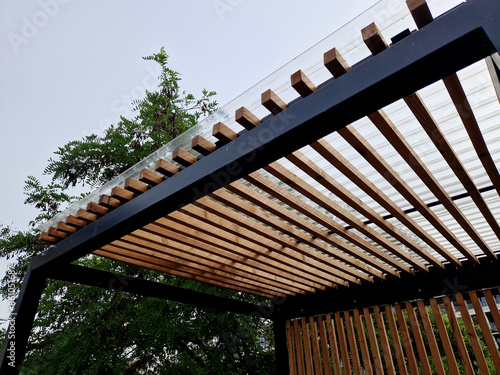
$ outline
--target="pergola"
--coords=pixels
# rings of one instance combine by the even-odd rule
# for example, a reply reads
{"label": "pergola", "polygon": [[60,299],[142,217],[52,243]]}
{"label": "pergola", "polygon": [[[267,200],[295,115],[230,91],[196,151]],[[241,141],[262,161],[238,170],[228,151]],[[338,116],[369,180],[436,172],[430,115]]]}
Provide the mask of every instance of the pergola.
{"label": "pergola", "polygon": [[[14,310],[15,339],[6,339],[2,348],[1,374],[18,373],[44,284],[47,277],[108,289],[111,280],[125,280],[119,290],[244,314],[257,314],[274,322],[277,372],[281,374],[340,373],[341,369],[358,373],[416,373],[418,367],[430,374],[429,356],[433,358],[436,373],[444,373],[441,357],[446,357],[449,374],[477,369],[488,374],[487,363],[466,302],[470,300],[495,369],[500,374],[500,355],[479,300],[484,299],[498,328],[500,316],[495,300],[500,284],[499,242],[500,236],[500,177],[497,166],[500,162],[500,3],[495,0],[470,0],[433,19],[430,8],[439,1],[407,0],[407,8],[383,1],[238,100],[234,117],[228,116],[228,107],[187,134],[191,147],[178,140],[45,225],[41,239],[54,245],[31,262]],[[70,263],[91,253],[119,261],[267,298],[272,302],[271,310],[265,307],[75,265]],[[455,308],[467,328],[473,352],[468,354],[456,320]],[[450,341],[442,322],[446,314],[456,338]],[[241,103],[262,87],[259,103]],[[7,356],[15,340],[15,367]],[[286,84],[277,80],[288,71]],[[171,160],[165,155],[173,149]]]}

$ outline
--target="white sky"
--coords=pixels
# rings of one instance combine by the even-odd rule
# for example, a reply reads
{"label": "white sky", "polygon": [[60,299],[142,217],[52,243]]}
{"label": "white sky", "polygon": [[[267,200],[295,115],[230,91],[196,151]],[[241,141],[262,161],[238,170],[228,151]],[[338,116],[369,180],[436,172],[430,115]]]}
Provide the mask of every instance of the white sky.
{"label": "white sky", "polygon": [[[146,1],[108,1],[46,0],[35,1],[1,0],[0,6],[0,171],[2,178],[0,189],[0,222],[22,231],[38,212],[24,203],[23,186],[28,175],[34,175],[46,184],[49,180],[42,175],[48,160],[60,145],[100,130],[106,124],[117,123],[120,115],[131,117],[130,100],[139,97],[145,88],[152,89],[157,64],[142,60],[142,56],[152,55],[164,46],[170,57],[169,66],[182,74],[182,88],[198,97],[203,88],[217,92],[217,101],[222,106],[377,2],[373,0],[343,1],[339,0],[289,1],[238,0]],[[6,301],[0,301],[0,319],[8,315]],[[5,273],[7,262],[0,258],[0,273]]]}

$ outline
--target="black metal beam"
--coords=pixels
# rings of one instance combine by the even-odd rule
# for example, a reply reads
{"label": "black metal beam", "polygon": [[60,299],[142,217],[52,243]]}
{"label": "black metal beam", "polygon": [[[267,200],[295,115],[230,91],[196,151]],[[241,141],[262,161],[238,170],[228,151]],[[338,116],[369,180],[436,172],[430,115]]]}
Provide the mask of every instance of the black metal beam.
{"label": "black metal beam", "polygon": [[37,310],[42,292],[45,286],[45,278],[32,271],[31,262],[23,280],[22,287],[14,308],[9,317],[9,324],[3,344],[0,353],[0,374],[5,375],[18,374],[25,354],[29,336]]}
{"label": "black metal beam", "polygon": [[307,316],[312,316],[367,307],[398,303],[419,299],[423,299],[495,287],[500,287],[500,262],[490,260],[482,257],[480,264],[472,264],[466,260],[460,268],[448,265],[444,271],[432,267],[430,272],[418,271],[413,275],[405,273],[399,278],[392,276],[384,280],[377,279],[372,283],[365,283],[335,290],[321,291],[311,294],[300,296],[289,297],[280,305],[279,315],[281,319],[290,319]]}
{"label": "black metal beam", "polygon": [[196,291],[143,279],[132,277],[72,264],[52,272],[47,277],[60,280],[117,291],[118,292],[125,292],[188,304],[195,305],[204,308],[212,308],[226,312],[230,312],[240,314],[257,316],[267,318],[262,312],[270,310],[267,307],[218,296],[208,294]]}
{"label": "black metal beam", "polygon": [[276,375],[286,375],[290,374],[289,363],[289,359],[287,347],[286,326],[286,320],[280,319],[276,319],[273,323],[274,336],[275,346],[275,353]]}
{"label": "black metal beam", "polygon": [[204,158],[164,183],[160,184],[62,241],[34,260],[35,269],[51,270],[60,267],[175,210],[296,150],[374,111],[426,86],[495,52],[500,45],[499,26],[500,20],[500,3],[496,0],[475,0],[461,5],[417,32],[400,41],[392,47],[360,64],[341,77],[321,86],[316,92],[298,101],[281,113],[264,121],[260,126],[244,134],[229,144]]}

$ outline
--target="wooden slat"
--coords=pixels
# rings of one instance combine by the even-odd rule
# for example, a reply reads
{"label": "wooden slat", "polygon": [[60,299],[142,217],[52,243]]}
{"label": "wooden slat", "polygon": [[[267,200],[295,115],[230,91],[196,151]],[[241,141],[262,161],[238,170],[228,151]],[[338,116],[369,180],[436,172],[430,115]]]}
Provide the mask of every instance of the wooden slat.
{"label": "wooden slat", "polygon": [[488,289],[483,291],[483,293],[486,299],[488,305],[496,327],[498,331],[500,328],[500,312],[498,307],[494,298],[491,290]]}
{"label": "wooden slat", "polygon": [[281,112],[287,108],[287,104],[276,94],[270,89],[261,94],[261,102],[263,106],[267,109],[274,115],[279,114],[277,113]]}
{"label": "wooden slat", "polygon": [[331,314],[326,314],[326,321],[329,340],[331,353],[331,356],[333,360],[334,375],[341,374],[342,369],[341,362],[338,349],[342,347],[340,336],[337,344],[334,319],[332,318]]}
{"label": "wooden slat", "polygon": [[132,200],[135,196],[134,192],[125,189],[118,186],[116,186],[112,189],[111,194],[111,196],[116,199],[120,200],[123,203]]}
{"label": "wooden slat", "polygon": [[430,318],[427,311],[424,301],[420,300],[416,302],[421,319],[420,320],[424,328],[428,344],[431,354],[433,358],[434,368],[435,373],[441,375],[445,375],[445,371],[443,365],[442,359],[440,354],[439,349]]}
{"label": "wooden slat", "polygon": [[306,318],[301,318],[302,338],[303,339],[304,351],[306,367],[307,374],[314,374],[314,368],[310,338],[310,334],[308,324],[306,320]]}
{"label": "wooden slat", "polygon": [[358,309],[354,309],[353,312],[357,332],[358,340],[361,352],[363,364],[363,368],[366,374],[371,375],[373,374],[373,371],[371,363],[370,354],[368,347],[367,339],[365,334],[365,330],[361,315]]}
{"label": "wooden slat", "polygon": [[54,237],[61,239],[68,237],[68,234],[53,227],[50,227],[47,232],[48,235]]}
{"label": "wooden slat", "polygon": [[349,354],[349,350],[348,348],[345,334],[343,318],[341,316],[339,312],[335,313],[335,318],[337,329],[341,353],[341,359],[342,367],[347,375],[351,373],[351,364]]}
{"label": "wooden slat", "polygon": [[291,321],[287,320],[286,322],[286,326],[287,344],[289,361],[290,375],[296,375],[297,373],[297,368],[296,355],[294,344],[294,339],[293,328],[291,324]]}
{"label": "wooden slat", "polygon": [[447,360],[448,368],[450,375],[460,375],[457,363],[445,323],[440,308],[435,298],[431,298],[429,301],[434,317],[441,341],[445,354]]}
{"label": "wooden slat", "polygon": [[193,150],[194,150],[205,156],[215,151],[216,149],[216,145],[210,142],[201,136],[197,134],[192,140],[191,146]]}
{"label": "wooden slat", "polygon": [[[331,363],[329,349],[329,347],[337,344],[334,341],[329,345],[327,335],[327,331],[325,328],[325,324],[324,320],[322,316],[318,316],[318,324],[319,332],[321,343],[321,353],[322,361],[324,368],[324,375],[332,375],[331,368]],[[320,370],[319,374],[323,373]],[[330,324],[331,322],[331,315],[330,317]]]}
{"label": "wooden slat", "polygon": [[425,0],[407,0],[406,3],[409,10],[418,28],[421,28],[430,23],[433,19],[428,6]]}
{"label": "wooden slat", "polygon": [[140,173],[138,179],[142,182],[143,182],[151,186],[155,186],[159,184],[164,181],[164,180],[163,176],[148,169],[142,169]]}
{"label": "wooden slat", "polygon": [[46,232],[42,232],[39,237],[40,240],[50,243],[55,243],[59,242],[59,238],[58,238],[51,236]]}
{"label": "wooden slat", "polygon": [[295,345],[298,369],[298,374],[301,375],[305,375],[305,371],[304,354],[303,350],[302,337],[299,322],[298,320],[294,320]]}
{"label": "wooden slat", "polygon": [[66,224],[67,224],[74,227],[78,229],[85,227],[87,224],[88,223],[84,220],[80,219],[73,215],[69,215],[66,219]]}
{"label": "wooden slat", "polygon": [[145,192],[149,189],[149,185],[146,184],[136,179],[132,178],[128,178],[125,182],[124,184],[124,188],[136,194],[141,194]]}
{"label": "wooden slat", "polygon": [[320,351],[320,347],[318,331],[314,317],[310,316],[309,319],[309,325],[310,329],[311,339],[313,354],[315,373],[320,375],[322,372],[322,363]]}
{"label": "wooden slat", "polygon": [[118,199],[108,195],[104,194],[99,197],[99,205],[103,206],[111,210],[115,209],[121,205],[121,201]]}
{"label": "wooden slat", "polygon": [[245,107],[240,107],[242,108],[237,109],[235,113],[235,121],[241,125],[247,130],[251,130],[261,124],[261,120]]}
{"label": "wooden slat", "polygon": [[[372,355],[374,365],[375,373],[378,374],[383,374],[384,370],[380,353],[380,349],[378,345],[376,329],[373,320],[372,316],[368,308],[364,308],[363,311],[364,319],[368,333],[368,336],[370,344],[370,351]],[[380,331],[380,336],[384,335]],[[384,331],[385,333],[385,326]]]}
{"label": "wooden slat", "polygon": [[[243,201],[234,202],[233,206],[229,201],[225,203],[247,215],[252,217],[277,230],[287,234],[299,241],[304,243],[320,251],[344,262],[369,274],[381,278],[385,278],[382,272],[396,275],[395,271],[376,260],[367,256],[362,252],[332,235],[321,229],[279,204],[264,198],[252,189],[238,182],[234,182],[227,187],[227,189],[245,199],[282,219],[283,220],[279,220],[261,210],[249,210],[241,211],[241,208],[245,206]],[[296,229],[291,225],[287,225],[288,222],[311,234],[312,235],[308,235],[303,232]],[[331,246],[341,249],[350,255],[350,257],[334,249]],[[224,193],[220,191],[213,194],[217,199]],[[378,271],[370,267],[375,267],[383,272]]]}
{"label": "wooden slat", "polygon": [[57,225],[57,229],[60,231],[70,234],[72,234],[76,232],[77,230],[77,228],[66,223],[62,221],[60,221]]}
{"label": "wooden slat", "polygon": [[[389,342],[382,312],[378,306],[374,306],[374,313],[377,324],[378,332],[384,358],[385,368],[385,373],[392,375],[396,374],[391,351],[391,346]],[[398,344],[400,349],[399,337],[398,336],[397,341],[393,340],[393,345],[395,349]],[[382,371],[379,371],[377,365],[376,367],[377,373],[383,373],[384,367],[382,367]],[[406,372],[406,368],[403,369],[405,370],[400,373],[405,374]]]}
{"label": "wooden slat", "polygon": [[[337,132],[354,148],[411,204],[449,241],[455,243],[460,243],[453,233],[409,186],[393,168],[382,157],[351,125]],[[355,168],[348,160],[326,143],[320,141],[315,149],[319,150],[324,155],[329,157],[329,161],[344,173],[364,191],[404,224],[430,246],[446,259],[457,266],[461,266],[460,262],[451,254],[436,240],[426,232],[407,215],[402,210],[399,206],[390,201],[388,197],[375,185],[359,172]],[[466,252],[465,246],[461,245],[459,248]]]}
{"label": "wooden slat", "polygon": [[324,65],[331,73],[335,78],[337,78],[349,71],[350,67],[342,56],[336,48],[334,48],[324,53]]}
{"label": "wooden slat", "polygon": [[365,44],[369,49],[372,54],[375,55],[379,53],[388,48],[388,44],[383,37],[375,23],[371,23],[371,24],[362,29],[362,37]]}
{"label": "wooden slat", "polygon": [[184,167],[188,167],[196,162],[197,160],[196,156],[193,155],[187,151],[182,149],[183,148],[178,148],[173,151],[172,158],[172,160],[184,166]]}
{"label": "wooden slat", "polygon": [[398,366],[398,374],[407,375],[408,373],[405,356],[403,352],[403,348],[402,347],[398,329],[396,325],[396,321],[394,317],[393,307],[387,304],[385,307],[386,316],[389,326],[391,337],[392,344],[394,349]]}
{"label": "wooden slat", "polygon": [[356,338],[353,325],[352,323],[352,319],[349,312],[345,310],[344,315],[344,320],[348,338],[351,358],[352,362],[352,366],[354,374],[358,375],[362,375],[361,368],[361,364],[358,352],[358,346],[357,348]]}
{"label": "wooden slat", "polygon": [[[420,269],[427,270],[426,266],[402,251],[397,246],[370,227],[331,199],[325,196],[312,186],[276,162],[273,162],[264,169],[319,205],[343,220],[366,236],[398,257]],[[329,219],[324,215],[319,214],[316,210],[309,206],[305,209],[305,204],[301,201],[294,203],[288,200],[286,203],[308,216],[312,218],[323,216],[322,224],[330,228],[335,227],[335,232],[344,232],[343,227]],[[265,183],[266,187],[257,181],[257,174],[255,173],[245,179],[282,201],[284,200],[282,194],[277,194],[268,187],[269,183]],[[379,251],[377,256],[398,269],[411,273],[411,269],[397,260]]]}
{"label": "wooden slat", "polygon": [[418,355],[420,362],[420,366],[424,375],[431,375],[431,370],[423,338],[414,308],[411,302],[407,302],[405,303],[407,314],[408,314],[410,326],[413,333],[414,342],[416,346]]}
{"label": "wooden slat", "polygon": [[97,220],[98,218],[98,216],[83,209],[79,209],[77,212],[76,217],[79,219],[86,221],[87,223],[91,223]]}
{"label": "wooden slat", "polygon": [[483,351],[482,350],[472,319],[469,313],[467,305],[462,295],[463,294],[455,294],[455,297],[457,304],[459,307],[462,319],[465,325],[468,336],[473,349],[474,355],[476,359],[481,374],[490,374]]}
{"label": "wooden slat", "polygon": [[95,202],[90,202],[87,206],[87,211],[97,215],[100,217],[107,214],[110,210],[107,208],[98,204]]}
{"label": "wooden slat", "polygon": [[291,75],[291,84],[294,89],[303,97],[305,97],[311,94],[317,90],[317,88],[310,80],[301,69]]}
{"label": "wooden slat", "polygon": [[160,159],[156,162],[155,167],[155,171],[164,175],[168,177],[170,177],[173,175],[178,173],[180,169],[179,167],[163,159]]}
{"label": "wooden slat", "polygon": [[455,312],[452,302],[448,296],[444,296],[442,299],[447,315],[449,321],[451,326],[457,348],[460,356],[462,365],[466,375],[471,375],[476,374],[472,366],[472,363],[467,350]]}
{"label": "wooden slat", "polygon": [[415,354],[413,350],[412,343],[408,329],[405,317],[402,309],[400,305],[396,304],[394,307],[396,312],[399,328],[403,342],[403,346],[405,350],[406,356],[405,356],[408,363],[409,370],[412,375],[419,375],[418,369],[417,362]]}
{"label": "wooden slat", "polygon": [[[292,280],[297,280],[296,276],[300,276],[301,283],[313,287],[322,289],[326,286],[331,287],[335,285],[332,281],[327,281],[317,278],[315,278],[300,270],[304,265],[308,272],[314,272],[315,268],[310,267],[306,265],[307,259],[295,260],[301,257],[296,257],[294,253],[290,253],[295,258],[290,258],[283,256],[279,246],[267,250],[262,246],[254,246],[248,241],[238,236],[209,226],[202,222],[190,218],[190,217],[178,212],[174,212],[166,218],[160,219],[155,223],[165,228],[192,238],[197,238],[208,244],[213,245],[232,253],[246,257],[253,260],[255,265],[262,264],[260,268]],[[192,210],[196,210],[195,206]]]}
{"label": "wooden slat", "polygon": [[194,274],[179,270],[179,266],[172,264],[168,267],[159,265],[157,260],[146,261],[125,256],[108,251],[96,250],[93,254],[126,263],[135,265],[153,270],[178,276],[188,279],[194,280],[213,285],[220,286],[227,288],[268,298],[272,298],[273,294],[266,293],[232,284],[225,282],[222,283],[214,279],[205,277],[198,274]]}
{"label": "wooden slat", "polygon": [[[341,184],[334,180],[331,176],[300,152],[298,150],[286,158],[354,209],[363,215],[399,241],[438,268],[445,268],[442,264],[419,245],[409,238],[375,211],[359,199]],[[417,233],[430,238],[432,237],[424,231],[412,220],[393,202],[384,194],[379,190],[377,193],[379,203],[396,213],[396,217],[405,224],[409,224],[410,229],[420,229]],[[423,265],[417,266],[411,263],[411,258],[404,259],[422,270]],[[356,169],[349,163],[348,167],[354,168],[350,173],[355,173]],[[365,186],[367,181],[365,178]]]}
{"label": "wooden slat", "polygon": [[217,122],[213,127],[213,130],[212,135],[216,138],[218,139],[219,143],[223,145],[228,143],[237,138],[238,134],[221,122]]}
{"label": "wooden slat", "polygon": [[[484,311],[480,302],[477,296],[476,292],[470,292],[469,295],[472,304],[476,314],[476,318],[479,324],[483,336],[483,340],[485,341],[495,368],[496,373],[500,375],[500,357],[499,352],[488,321],[485,315]],[[495,309],[498,310],[498,308]]]}

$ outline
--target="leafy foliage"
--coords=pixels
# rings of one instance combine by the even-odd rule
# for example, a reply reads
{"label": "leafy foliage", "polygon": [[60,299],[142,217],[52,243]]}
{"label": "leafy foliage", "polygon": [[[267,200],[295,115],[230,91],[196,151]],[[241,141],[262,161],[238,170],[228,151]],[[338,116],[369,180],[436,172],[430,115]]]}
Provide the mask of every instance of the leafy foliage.
{"label": "leafy foliage", "polygon": [[[21,370],[23,374],[265,374],[273,372],[272,330],[269,324],[256,317],[245,317],[192,306],[119,292],[111,289],[120,287],[119,279],[110,281],[110,290],[94,288],[48,279],[40,304],[28,346],[25,362]],[[110,127],[101,135],[91,135],[59,147],[43,172],[53,177],[51,183],[44,187],[35,176],[29,176],[26,181],[25,192],[27,196],[25,203],[35,206],[40,212],[30,223],[31,227],[26,231],[16,231],[0,224],[0,256],[14,263],[15,278],[2,278],[1,293],[5,299],[14,291],[19,292],[22,280],[31,258],[45,251],[48,246],[38,240],[36,225],[52,217],[80,197],[68,194],[68,187],[79,185],[97,186],[105,183],[198,122],[200,118],[215,111],[218,103],[212,99],[215,93],[203,90],[201,100],[180,90],[180,74],[167,67],[168,57],[163,47],[159,53],[143,58],[158,63],[161,67],[158,90],[146,93],[144,99],[133,102],[136,117],[132,119],[121,118],[118,124]],[[90,255],[75,262],[89,267],[152,280],[225,297],[248,301],[249,297],[238,293]],[[264,349],[259,343],[259,338],[265,338],[267,345]]]}

